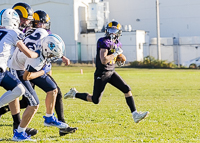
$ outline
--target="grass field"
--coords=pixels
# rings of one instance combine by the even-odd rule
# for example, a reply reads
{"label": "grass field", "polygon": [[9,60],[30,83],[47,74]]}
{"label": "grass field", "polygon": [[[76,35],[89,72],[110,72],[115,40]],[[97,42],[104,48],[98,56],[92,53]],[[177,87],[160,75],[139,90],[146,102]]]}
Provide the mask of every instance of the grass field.
{"label": "grass field", "polygon": [[[36,91],[40,99],[40,106],[29,127],[38,128],[39,132],[36,136],[32,137],[39,142],[74,142],[79,143],[92,142],[107,142],[111,143],[115,142],[119,143],[138,142],[152,142],[163,143],[168,142],[172,143],[193,142],[200,142],[200,70],[194,70],[144,69],[117,68],[116,70],[131,87],[136,105],[138,111],[149,111],[150,113],[146,119],[137,124],[133,121],[132,116],[125,100],[124,96],[120,91],[109,85],[106,88],[100,104],[96,105],[76,99],[71,99],[63,100],[64,106],[65,119],[70,126],[77,127],[79,128],[76,133],[60,137],[59,136],[58,129],[54,127],[44,127],[43,122],[43,117],[45,114],[45,93],[36,87]],[[53,67],[53,75],[64,95],[71,87],[75,87],[80,92],[87,92],[92,93],[93,87],[93,73],[95,69],[92,67]],[[0,138],[4,138],[2,142],[11,142],[12,134],[12,118],[9,112],[0,118]],[[83,69],[84,74],[80,74],[80,69]],[[1,88],[0,94],[3,94],[4,90]]]}

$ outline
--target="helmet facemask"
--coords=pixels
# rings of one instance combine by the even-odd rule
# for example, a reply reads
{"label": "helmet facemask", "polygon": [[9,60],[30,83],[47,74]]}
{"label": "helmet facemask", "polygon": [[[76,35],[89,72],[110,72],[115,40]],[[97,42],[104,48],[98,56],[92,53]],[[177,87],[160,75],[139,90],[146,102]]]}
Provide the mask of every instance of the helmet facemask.
{"label": "helmet facemask", "polygon": [[[32,25],[33,19],[28,19],[21,17],[20,18],[20,23],[21,21],[19,28],[21,31],[26,28],[28,27],[32,27],[33,23]],[[27,21],[28,21],[28,22],[27,23]]]}
{"label": "helmet facemask", "polygon": [[51,21],[50,23],[50,21],[45,23],[45,28],[46,30],[50,30]]}
{"label": "helmet facemask", "polygon": [[107,29],[106,30],[106,36],[111,38],[112,42],[114,40],[119,39],[119,38],[121,35],[121,30],[116,29],[118,28],[112,27]]}
{"label": "helmet facemask", "polygon": [[52,53],[48,52],[47,53],[47,62],[50,63],[48,62],[53,62],[57,61],[60,57],[58,57]]}

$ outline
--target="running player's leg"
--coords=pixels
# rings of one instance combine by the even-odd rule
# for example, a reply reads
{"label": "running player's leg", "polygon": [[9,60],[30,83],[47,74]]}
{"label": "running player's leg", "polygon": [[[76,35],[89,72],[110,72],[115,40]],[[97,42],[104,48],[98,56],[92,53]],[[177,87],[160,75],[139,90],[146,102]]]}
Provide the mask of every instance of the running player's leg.
{"label": "running player's leg", "polygon": [[51,79],[56,85],[58,90],[56,99],[55,108],[56,113],[59,121],[65,122],[64,115],[63,104],[62,97],[62,93],[59,87],[54,79],[48,74],[46,75],[49,76]]}
{"label": "running player's leg", "polygon": [[69,92],[64,95],[64,97],[65,99],[70,98],[78,98],[85,101],[92,102],[95,104],[98,104],[100,101],[103,94],[103,92],[108,81],[111,75],[111,72],[107,71],[109,72],[104,72],[96,75],[94,76],[94,80],[93,95],[86,93],[78,93],[75,88],[71,88]]}
{"label": "running player's leg", "polygon": [[44,116],[45,122],[44,120],[44,125],[47,126],[55,126],[59,128],[67,128],[68,126],[67,124],[57,120],[57,119],[54,115],[54,113],[53,115],[56,100],[57,92],[57,88],[56,84],[52,81],[50,77],[46,75],[42,75],[44,76],[41,76],[35,79],[31,80],[31,82],[38,86],[40,88],[47,93],[45,102],[46,106],[46,116]]}
{"label": "running player's leg", "polygon": [[[20,70],[21,71],[17,71],[12,69],[10,70],[12,74],[13,75],[21,81],[25,88],[24,101],[28,102],[25,104],[28,105],[26,109],[23,114],[22,119],[20,123],[20,125],[18,122],[14,122],[13,127],[14,130],[18,128],[20,128],[22,132],[22,129],[29,135],[33,136],[33,135],[37,134],[37,130],[36,129],[32,129],[28,128],[27,127],[30,122],[32,118],[36,112],[39,106],[39,100],[35,91],[32,87],[30,81],[24,81],[23,78],[24,71]],[[13,103],[12,103],[9,104],[11,110],[12,109]],[[17,114],[13,114],[13,112],[11,112],[13,116],[19,115]],[[19,103],[19,99],[17,103],[18,105]],[[18,112],[20,113],[20,109]]]}
{"label": "running player's leg", "polygon": [[[59,87],[54,79],[48,74],[47,74],[56,85],[58,90],[57,97],[56,96],[55,110],[59,121],[66,123],[64,117],[63,103],[62,98],[62,93]],[[79,128],[75,127],[66,127],[68,128],[60,129],[59,132],[60,136],[67,135],[65,134],[72,133],[73,133]]]}
{"label": "running player's leg", "polygon": [[143,119],[148,115],[148,112],[140,113],[137,112],[136,108],[132,94],[131,89],[119,75],[115,72],[114,71],[109,82],[112,85],[124,93],[125,95],[126,102],[129,107],[131,112],[133,116],[134,121],[137,123]]}

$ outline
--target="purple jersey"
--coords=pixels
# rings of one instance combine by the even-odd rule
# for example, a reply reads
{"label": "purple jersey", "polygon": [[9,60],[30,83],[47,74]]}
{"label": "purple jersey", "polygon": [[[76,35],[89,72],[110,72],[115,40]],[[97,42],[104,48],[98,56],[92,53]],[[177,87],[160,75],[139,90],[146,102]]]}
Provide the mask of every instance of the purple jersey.
{"label": "purple jersey", "polygon": [[119,47],[121,47],[121,42],[118,40],[117,39],[115,43],[112,41],[111,41],[109,37],[103,37],[99,39],[97,43],[97,48],[96,63],[96,69],[102,71],[114,70],[115,66],[115,64],[116,58],[111,61],[105,65],[102,64],[100,58],[100,49],[107,49],[108,51],[108,55],[110,55],[114,53],[116,48]]}

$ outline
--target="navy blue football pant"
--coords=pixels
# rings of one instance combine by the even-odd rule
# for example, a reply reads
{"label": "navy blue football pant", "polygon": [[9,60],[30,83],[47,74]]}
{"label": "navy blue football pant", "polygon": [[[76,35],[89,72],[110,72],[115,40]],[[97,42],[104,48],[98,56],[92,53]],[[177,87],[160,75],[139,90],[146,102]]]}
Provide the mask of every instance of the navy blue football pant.
{"label": "navy blue football pant", "polygon": [[30,82],[31,81],[26,80],[23,80],[23,76],[24,72],[23,70],[18,70],[10,69],[10,72],[13,73],[11,74],[17,78],[21,81],[25,88],[25,93],[24,95],[26,98],[27,105],[31,106],[35,106],[39,105],[39,100],[37,95]]}
{"label": "navy blue football pant", "polygon": [[15,78],[9,71],[7,71],[3,73],[1,71],[0,76],[0,86],[1,86],[6,90],[13,90],[17,85],[21,83],[19,79]]}
{"label": "navy blue football pant", "polygon": [[[46,92],[51,91],[57,88],[58,89],[57,98],[56,96],[55,110],[59,121],[65,122],[64,117],[63,103],[62,98],[62,94],[60,89],[56,82],[49,74],[43,76],[30,81],[33,88],[34,88],[35,85],[39,86],[42,89]],[[24,96],[22,96],[22,100],[20,100],[20,108],[22,109],[27,107],[28,106],[27,102],[27,98]]]}

